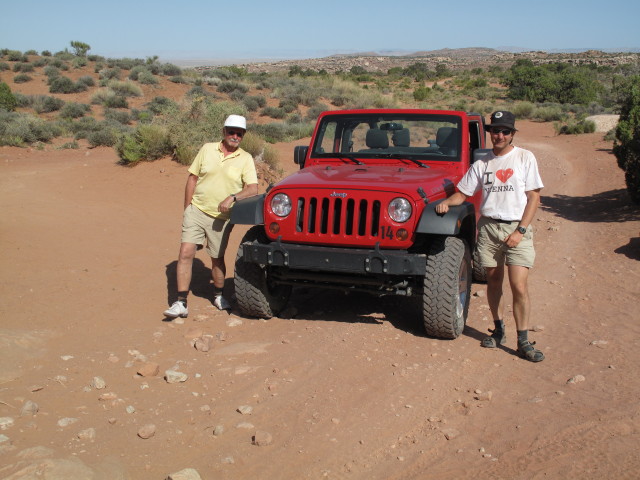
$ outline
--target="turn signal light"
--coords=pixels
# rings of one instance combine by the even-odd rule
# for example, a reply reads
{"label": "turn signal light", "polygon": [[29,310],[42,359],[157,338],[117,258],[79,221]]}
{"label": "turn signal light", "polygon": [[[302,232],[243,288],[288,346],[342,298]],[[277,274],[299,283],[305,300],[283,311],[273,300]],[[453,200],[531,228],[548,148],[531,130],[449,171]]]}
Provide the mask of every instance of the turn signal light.
{"label": "turn signal light", "polygon": [[400,241],[406,241],[408,238],[408,231],[405,229],[401,229],[398,229],[396,233],[396,239]]}
{"label": "turn signal light", "polygon": [[269,230],[271,234],[275,234],[274,235],[278,233],[280,229],[280,225],[278,223],[274,222],[272,222],[269,226]]}

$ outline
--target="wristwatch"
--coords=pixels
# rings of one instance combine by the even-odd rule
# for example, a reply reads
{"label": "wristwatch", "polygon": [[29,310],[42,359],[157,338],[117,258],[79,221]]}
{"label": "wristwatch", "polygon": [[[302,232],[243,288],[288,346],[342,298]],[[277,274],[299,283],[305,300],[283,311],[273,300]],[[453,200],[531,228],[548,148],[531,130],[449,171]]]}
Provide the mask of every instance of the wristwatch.
{"label": "wristwatch", "polygon": [[524,234],[522,235],[526,234],[527,230],[527,228],[520,226],[519,225],[516,229],[519,233]]}
{"label": "wristwatch", "polygon": [[233,194],[230,196],[232,197],[234,202],[238,201],[237,200],[236,196],[237,195]]}

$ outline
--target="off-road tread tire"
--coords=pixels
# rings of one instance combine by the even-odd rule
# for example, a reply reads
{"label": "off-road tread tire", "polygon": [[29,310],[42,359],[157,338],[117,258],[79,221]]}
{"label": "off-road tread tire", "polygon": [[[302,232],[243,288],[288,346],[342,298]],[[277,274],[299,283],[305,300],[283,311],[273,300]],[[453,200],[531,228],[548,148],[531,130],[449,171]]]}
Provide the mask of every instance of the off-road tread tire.
{"label": "off-road tread tire", "polygon": [[486,271],[484,267],[480,263],[478,251],[476,246],[473,252],[472,264],[473,266],[473,279],[478,283],[486,283],[487,279]]}
{"label": "off-road tread tire", "polygon": [[[471,286],[471,257],[467,241],[457,237],[438,237],[430,245],[427,258],[426,269],[423,286],[423,320],[426,333],[430,336],[446,339],[456,339],[462,332],[466,322],[469,306]],[[466,300],[462,309],[462,315],[458,315],[456,306],[458,301],[462,262],[466,264],[462,270],[462,275],[465,279]]]}
{"label": "off-road tread tire", "polygon": [[284,307],[290,298],[291,286],[279,286],[268,288],[268,269],[265,265],[243,262],[243,245],[256,242],[263,243],[270,243],[261,225],[256,225],[249,229],[242,239],[236,256],[234,282],[236,298],[237,303],[242,313],[248,316],[268,319],[278,314]]}

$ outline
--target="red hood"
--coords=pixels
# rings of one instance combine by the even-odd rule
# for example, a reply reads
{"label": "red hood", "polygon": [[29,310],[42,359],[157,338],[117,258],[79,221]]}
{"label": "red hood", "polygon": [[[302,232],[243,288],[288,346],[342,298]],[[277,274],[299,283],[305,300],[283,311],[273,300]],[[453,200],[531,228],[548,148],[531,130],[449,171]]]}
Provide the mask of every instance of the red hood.
{"label": "red hood", "polygon": [[428,197],[450,188],[458,182],[460,178],[452,173],[450,168],[437,167],[423,168],[415,167],[379,166],[369,167],[365,165],[324,165],[308,167],[293,174],[278,183],[270,193],[294,188],[334,190],[348,190],[361,189],[377,191],[403,192],[411,197],[418,198],[417,188],[421,187]]}

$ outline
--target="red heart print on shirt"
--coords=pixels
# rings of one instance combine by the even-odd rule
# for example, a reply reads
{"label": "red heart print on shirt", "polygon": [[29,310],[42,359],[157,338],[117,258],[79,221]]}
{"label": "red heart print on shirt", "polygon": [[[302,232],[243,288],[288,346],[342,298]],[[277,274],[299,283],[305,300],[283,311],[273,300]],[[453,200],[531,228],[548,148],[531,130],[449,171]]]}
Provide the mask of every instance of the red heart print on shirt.
{"label": "red heart print on shirt", "polygon": [[506,183],[506,181],[514,174],[513,170],[509,168],[510,169],[499,170],[496,172],[496,176],[502,183]]}

